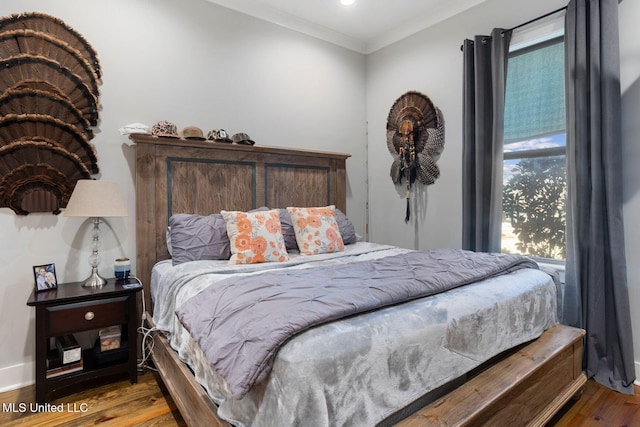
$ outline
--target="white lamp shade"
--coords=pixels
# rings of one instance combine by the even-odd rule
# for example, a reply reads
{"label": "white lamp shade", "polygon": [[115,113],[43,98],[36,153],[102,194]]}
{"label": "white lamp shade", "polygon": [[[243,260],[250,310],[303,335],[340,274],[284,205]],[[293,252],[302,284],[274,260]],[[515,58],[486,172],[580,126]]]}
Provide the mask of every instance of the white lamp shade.
{"label": "white lamp shade", "polygon": [[64,212],[64,216],[75,217],[122,217],[128,215],[126,207],[117,183],[100,180],[78,180],[66,208]]}

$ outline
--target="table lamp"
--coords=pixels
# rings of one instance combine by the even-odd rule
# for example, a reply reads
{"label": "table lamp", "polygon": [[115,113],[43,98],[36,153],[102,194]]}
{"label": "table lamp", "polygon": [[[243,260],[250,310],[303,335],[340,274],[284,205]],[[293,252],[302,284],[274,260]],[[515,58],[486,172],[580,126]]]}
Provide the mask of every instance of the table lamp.
{"label": "table lamp", "polygon": [[99,287],[105,285],[107,281],[98,274],[98,266],[100,262],[100,257],[98,253],[100,230],[99,225],[102,217],[122,217],[127,216],[127,211],[117,183],[100,180],[78,180],[64,212],[64,216],[71,217],[86,217],[91,218],[94,226],[92,232],[92,253],[88,259],[91,266],[91,275],[84,281],[82,286],[89,287]]}

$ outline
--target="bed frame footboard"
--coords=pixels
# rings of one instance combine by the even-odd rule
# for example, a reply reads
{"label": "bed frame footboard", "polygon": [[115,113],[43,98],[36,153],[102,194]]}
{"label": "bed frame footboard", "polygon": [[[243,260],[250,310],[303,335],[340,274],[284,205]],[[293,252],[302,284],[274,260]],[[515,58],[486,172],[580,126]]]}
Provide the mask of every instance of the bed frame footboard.
{"label": "bed frame footboard", "polygon": [[[543,426],[573,397],[578,396],[587,379],[581,368],[583,330],[562,325],[557,325],[543,333],[541,337],[523,346],[518,350],[478,373],[467,382],[396,424],[397,427],[507,425]],[[196,382],[193,373],[178,357],[162,333],[153,333],[154,345],[151,357],[164,383],[188,426],[210,426],[231,427],[231,424],[217,417],[217,408],[202,386]],[[147,323],[149,327],[154,327],[153,318],[147,313]]]}
{"label": "bed frame footboard", "polygon": [[573,396],[578,396],[587,379],[581,367],[584,330],[562,325],[557,325],[542,334],[539,338],[524,346],[514,353],[483,371],[458,388],[427,406],[396,425],[400,427],[437,426],[477,426],[481,425],[544,426]]}

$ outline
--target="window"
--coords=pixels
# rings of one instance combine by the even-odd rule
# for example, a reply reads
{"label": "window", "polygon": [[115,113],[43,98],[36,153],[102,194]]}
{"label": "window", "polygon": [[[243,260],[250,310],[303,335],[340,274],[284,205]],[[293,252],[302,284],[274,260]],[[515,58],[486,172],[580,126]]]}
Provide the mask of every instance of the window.
{"label": "window", "polygon": [[502,252],[520,253],[534,257],[561,260],[565,259],[565,220],[566,170],[564,62],[564,40],[561,36],[519,49],[512,48],[509,58],[506,87],[505,112],[503,193]]}

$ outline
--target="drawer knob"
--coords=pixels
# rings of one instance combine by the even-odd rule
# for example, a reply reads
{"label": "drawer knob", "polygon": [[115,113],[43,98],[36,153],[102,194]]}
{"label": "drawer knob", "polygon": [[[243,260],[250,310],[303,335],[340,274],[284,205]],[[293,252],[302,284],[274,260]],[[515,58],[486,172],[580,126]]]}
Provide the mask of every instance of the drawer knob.
{"label": "drawer knob", "polygon": [[93,319],[95,316],[94,312],[90,311],[87,311],[84,316],[85,320],[89,321]]}

